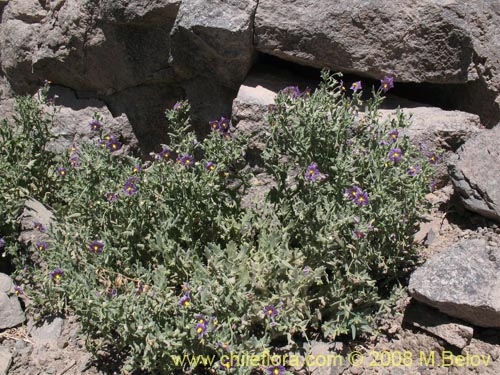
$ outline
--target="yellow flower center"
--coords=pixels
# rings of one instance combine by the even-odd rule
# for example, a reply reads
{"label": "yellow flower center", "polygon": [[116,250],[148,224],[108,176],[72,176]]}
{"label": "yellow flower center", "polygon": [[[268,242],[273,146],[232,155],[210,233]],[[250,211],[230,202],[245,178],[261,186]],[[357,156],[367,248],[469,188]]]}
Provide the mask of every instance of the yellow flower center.
{"label": "yellow flower center", "polygon": [[278,375],[279,375],[279,370],[280,369],[276,368],[273,370],[273,374]]}
{"label": "yellow flower center", "polygon": [[60,276],[62,275],[58,274],[56,276],[55,274],[55,279],[58,280],[62,277]]}
{"label": "yellow flower center", "polygon": [[272,315],[274,313],[272,309],[269,309],[268,312],[269,315]]}
{"label": "yellow flower center", "polygon": [[358,198],[359,202],[363,202],[364,200],[364,199],[362,196]]}
{"label": "yellow flower center", "polygon": [[185,301],[184,304],[185,307],[189,307],[190,306],[190,302],[189,301]]}
{"label": "yellow flower center", "polygon": [[399,157],[399,154],[398,153],[394,153],[393,156],[395,158]]}
{"label": "yellow flower center", "polygon": [[203,330],[203,328],[202,327],[198,327],[197,332],[199,335]]}

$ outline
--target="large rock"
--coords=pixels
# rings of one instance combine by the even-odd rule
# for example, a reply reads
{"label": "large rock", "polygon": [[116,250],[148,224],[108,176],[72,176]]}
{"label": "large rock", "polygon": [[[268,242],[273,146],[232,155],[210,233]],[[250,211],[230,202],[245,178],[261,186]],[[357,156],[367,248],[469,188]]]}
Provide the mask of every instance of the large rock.
{"label": "large rock", "polygon": [[[45,241],[49,238],[47,232],[54,221],[54,216],[52,212],[47,209],[44,205],[35,199],[30,198],[26,200],[24,208],[19,218],[21,225],[21,232],[18,240],[26,244],[30,243],[34,244],[39,241]],[[41,228],[37,228],[37,224],[41,224]]]}
{"label": "large rock", "polygon": [[460,106],[471,107],[483,115],[486,121],[492,117],[500,119],[499,101],[500,71],[500,40],[497,36],[497,26],[500,20],[500,13],[497,3],[485,0],[463,2],[450,0],[443,2],[405,0],[388,4],[383,0],[368,1],[360,0],[328,0],[319,2],[314,0],[261,0],[257,9],[255,24],[255,42],[257,50],[293,62],[318,68],[326,67],[336,71],[348,72],[379,79],[386,75],[394,76],[397,82],[420,82],[444,84],[463,84],[463,98],[457,98]]}
{"label": "large rock", "polygon": [[13,356],[7,348],[1,347],[0,348],[0,375],[7,375],[9,369],[11,365]]}
{"label": "large rock", "polygon": [[385,116],[395,113],[394,109],[400,107],[403,113],[411,117],[412,125],[408,128],[404,129],[403,134],[409,137],[411,142],[415,145],[420,146],[430,151],[442,150],[454,152],[472,136],[484,129],[481,124],[479,116],[475,114],[454,110],[447,110],[403,99],[393,96],[388,96],[382,105],[381,113]]}
{"label": "large rock", "polygon": [[17,296],[15,295],[8,296],[5,292],[0,292],[0,330],[14,327],[24,322],[26,318],[24,313],[22,309]]}
{"label": "large rock", "polygon": [[409,286],[410,293],[416,300],[434,307],[444,313],[482,327],[493,327],[500,328],[500,248],[489,246],[484,239],[463,241],[434,256],[412,274]]}
{"label": "large rock", "polygon": [[451,318],[428,306],[418,303],[412,303],[406,308],[404,318],[405,322],[441,338],[450,344],[460,349],[462,349],[469,345],[473,336],[474,331],[472,327],[465,324],[461,321]]}
{"label": "large rock", "polygon": [[442,82],[451,83],[466,82],[473,78],[468,71],[472,65],[473,51],[471,37],[466,29],[461,25],[464,21],[452,6],[444,7],[438,3],[404,0],[387,6],[387,2],[383,0],[368,1],[358,0],[328,0],[319,2],[312,0],[299,0],[291,2],[286,0],[260,0],[256,15],[255,37],[257,50],[289,60],[319,68],[324,67],[339,71],[360,73],[375,78],[388,74],[395,76],[398,81],[421,82]]}
{"label": "large rock", "polygon": [[180,1],[165,0],[145,3],[139,1],[119,2],[108,0],[100,2],[72,1],[11,0],[5,7],[1,25],[0,38],[2,69],[17,92],[31,91],[45,79],[76,89],[96,90],[104,94],[108,94],[149,81],[170,80],[172,72],[168,65],[170,44],[169,34],[174,22]]}
{"label": "large rock", "polygon": [[449,161],[448,169],[456,190],[466,208],[481,215],[500,222],[500,176],[496,173],[497,169],[500,164],[500,126],[497,126],[490,130],[484,130],[476,136],[467,141]]}
{"label": "large rock", "polygon": [[172,31],[172,50],[173,64],[177,72],[182,79],[189,79],[193,77],[200,76],[207,78],[229,88],[236,89],[245,77],[251,66],[254,54],[253,41],[253,19],[258,1],[254,0],[241,1],[237,0],[218,1],[214,0],[184,0],[181,5],[174,29]]}
{"label": "large rock", "polygon": [[[53,133],[57,138],[48,146],[52,150],[58,152],[66,150],[74,143],[87,143],[97,141],[95,133],[91,131],[89,124],[93,117],[94,113],[99,113],[102,117],[103,130],[105,134],[112,134],[124,143],[124,150],[137,148],[137,139],[126,115],[122,114],[114,118],[103,101],[91,98],[78,98],[75,92],[70,89],[58,86],[53,86],[49,92],[50,97],[55,97],[54,104],[55,108],[55,112]],[[45,106],[45,110],[50,113],[52,109],[48,106]]]}

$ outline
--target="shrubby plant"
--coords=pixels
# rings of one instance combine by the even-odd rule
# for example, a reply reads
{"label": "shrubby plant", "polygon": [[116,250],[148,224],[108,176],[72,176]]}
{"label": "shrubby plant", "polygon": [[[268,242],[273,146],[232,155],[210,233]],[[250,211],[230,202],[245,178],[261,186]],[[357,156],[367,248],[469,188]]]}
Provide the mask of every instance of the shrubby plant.
{"label": "shrubby plant", "polygon": [[3,244],[0,248],[8,248],[11,254],[15,254],[13,261],[23,257],[23,253],[17,253],[17,249],[21,246],[16,240],[19,229],[17,218],[27,198],[31,197],[49,203],[52,189],[51,179],[48,172],[54,156],[46,147],[52,137],[49,131],[52,126],[55,110],[47,96],[50,83],[46,82],[36,96],[17,97],[15,101],[15,115],[10,121],[4,120],[0,123],[0,224],[0,236]]}
{"label": "shrubby plant", "polygon": [[[24,288],[41,312],[74,311],[81,319],[84,333],[88,335],[88,346],[97,356],[109,351],[125,355],[124,372],[141,369],[156,373],[189,370],[190,363],[176,363],[171,355],[206,355],[221,358],[229,353],[276,351],[285,343],[288,350],[296,350],[297,343],[318,335],[327,338],[370,331],[371,320],[391,286],[412,266],[416,251],[411,241],[424,207],[431,169],[427,160],[398,132],[410,122],[401,112],[391,119],[381,119],[378,110],[383,94],[393,83],[387,77],[366,103],[361,98],[361,81],[352,85],[349,96],[342,82],[325,71],[322,85],[314,91],[288,87],[280,93],[269,112],[270,137],[264,156],[267,170],[277,182],[259,212],[241,205],[251,176],[243,161],[245,142],[224,118],[210,122],[211,134],[200,142],[190,130],[189,104],[181,101],[165,113],[171,127],[169,146],[164,145],[149,163],[121,154],[121,141],[108,131],[97,113],[88,125],[96,136],[95,144],[74,144],[66,154],[48,166],[57,223],[49,229],[50,240],[29,249],[43,260],[23,273],[38,288]],[[252,370],[225,359],[211,364],[211,372],[245,374]],[[279,366],[260,370],[282,374],[286,369]]]}

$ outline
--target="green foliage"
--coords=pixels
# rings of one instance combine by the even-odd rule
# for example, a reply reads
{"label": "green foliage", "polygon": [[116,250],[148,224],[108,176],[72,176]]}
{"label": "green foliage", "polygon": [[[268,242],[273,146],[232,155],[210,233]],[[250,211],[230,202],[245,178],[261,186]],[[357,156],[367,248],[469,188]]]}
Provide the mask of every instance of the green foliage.
{"label": "green foliage", "polygon": [[[16,98],[15,106],[16,114],[11,121],[3,120],[0,124],[0,222],[0,237],[4,238],[10,252],[14,254],[19,245],[15,242],[19,229],[17,218],[27,197],[32,197],[36,199],[50,203],[50,193],[52,189],[51,177],[48,173],[54,155],[45,148],[52,138],[49,131],[53,124],[54,108],[46,103],[48,86],[44,86],[40,91],[38,95],[34,97],[29,96]],[[17,253],[16,259],[22,255]]]}
{"label": "green foliage", "polygon": [[[157,373],[171,372],[183,366],[174,363],[171,355],[224,355],[230,346],[232,353],[261,353],[287,341],[290,348],[313,335],[332,337],[369,331],[371,318],[382,303],[382,294],[411,267],[416,250],[411,240],[423,209],[431,169],[404,137],[391,138],[388,134],[409,124],[404,114],[383,120],[377,110],[382,100],[381,91],[373,92],[373,98],[363,103],[359,92],[350,97],[340,89],[334,76],[325,73],[322,86],[312,94],[290,95],[290,89],[279,94],[269,114],[270,137],[264,156],[269,173],[277,182],[259,212],[241,205],[251,176],[243,161],[245,141],[227,130],[215,131],[200,142],[190,130],[189,105],[183,101],[167,112],[171,142],[148,163],[112,150],[113,135],[106,135],[106,124],[96,128],[96,144],[79,145],[52,163],[44,163],[57,223],[51,227],[47,249],[37,254],[44,260],[28,271],[37,288],[24,288],[41,312],[71,310],[80,316],[90,349],[97,354],[109,350],[126,354],[125,371],[142,369]],[[395,162],[388,155],[396,147],[403,156]],[[251,372],[249,367],[236,367],[229,371],[242,374]],[[354,185],[360,188],[359,196],[345,195]],[[214,364],[214,372],[226,373],[219,364]],[[65,272],[59,279],[53,273],[57,268]]]}

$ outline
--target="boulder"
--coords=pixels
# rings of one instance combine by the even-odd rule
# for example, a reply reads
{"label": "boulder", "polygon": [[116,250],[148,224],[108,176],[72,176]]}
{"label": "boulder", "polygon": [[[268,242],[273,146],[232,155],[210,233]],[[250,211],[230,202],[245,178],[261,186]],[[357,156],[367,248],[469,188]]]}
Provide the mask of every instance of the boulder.
{"label": "boulder", "polygon": [[408,136],[414,145],[421,146],[425,149],[434,151],[438,150],[454,152],[471,137],[483,129],[479,116],[475,114],[454,110],[447,110],[404,99],[394,96],[388,96],[381,106],[381,113],[384,117],[393,113],[396,108],[400,107],[404,114],[411,117],[412,125],[403,131],[403,135]]}
{"label": "boulder", "polygon": [[176,22],[171,34],[173,65],[180,79],[185,80],[200,76],[232,89],[237,89],[252,65],[254,53],[253,40],[253,19],[258,1],[254,0],[245,1],[233,0],[222,1],[212,0],[184,0],[181,4]]}
{"label": "boulder", "polygon": [[333,70],[354,73],[380,79],[385,73],[394,76],[398,81],[413,82],[442,82],[451,83],[466,82],[474,78],[469,72],[473,64],[473,47],[470,33],[466,29],[462,15],[454,8],[461,8],[450,4],[446,7],[437,3],[405,0],[388,6],[384,0],[369,1],[357,0],[344,1],[330,0],[319,2],[312,0],[299,0],[291,2],[284,0],[261,0],[256,13],[255,26],[255,41],[257,50],[291,61],[318,68],[327,67]]}
{"label": "boulder", "polygon": [[[81,97],[77,97],[77,93],[70,89],[58,86],[53,86],[49,92],[49,97],[54,98],[54,106],[55,112],[53,133],[57,138],[49,144],[49,149],[56,152],[67,150],[74,143],[83,143],[96,142],[97,138],[94,132],[91,131],[89,124],[95,112],[102,116],[103,130],[105,134],[112,134],[121,140],[124,145],[123,150],[136,149],[139,143],[125,113],[114,118],[104,102],[93,98]],[[53,109],[45,105],[45,110],[50,113]]]}
{"label": "boulder", "polygon": [[500,40],[497,36],[497,26],[500,21],[500,15],[497,4],[486,0],[433,2],[404,0],[387,5],[385,0],[366,1],[360,0],[328,0],[319,2],[312,0],[260,0],[255,19],[255,43],[257,51],[299,64],[380,79],[385,75],[393,76],[397,82],[445,84],[453,87],[449,91],[458,91],[451,84],[459,84],[461,95],[454,95],[456,105],[481,114],[483,120],[491,126],[493,120],[500,121],[500,51]]}
{"label": "boulder", "polygon": [[7,375],[12,362],[13,356],[11,352],[6,348],[2,347],[0,347],[0,375]]}
{"label": "boulder", "polygon": [[7,293],[11,291],[13,287],[13,283],[11,278],[7,275],[2,273],[0,273],[0,292],[2,292]]}
{"label": "boulder", "polygon": [[0,330],[14,327],[24,322],[26,319],[25,315],[21,307],[18,297],[15,295],[11,295],[10,297],[4,292],[0,292]]}
{"label": "boulder", "polygon": [[[23,211],[20,216],[21,230],[19,241],[26,243],[35,243],[38,241],[45,241],[49,238],[47,232],[54,221],[54,215],[41,203],[34,199],[30,198],[26,200]],[[41,224],[41,228],[36,228],[37,224]]]}
{"label": "boulder", "polygon": [[172,71],[168,65],[170,45],[169,33],[174,23],[180,1],[165,0],[145,3],[140,1],[120,2],[108,0],[100,2],[64,1],[13,0],[6,5],[2,19],[0,38],[2,68],[17,93],[32,91],[45,79],[78,90],[95,90],[103,94],[110,94],[120,90],[147,82],[172,80]]}
{"label": "boulder", "polygon": [[459,195],[461,200],[466,208],[483,216],[500,222],[500,176],[494,172],[500,163],[500,126],[497,126],[490,130],[484,130],[469,140],[458,150],[457,154],[450,158],[448,162],[448,170],[456,190]]}
{"label": "boulder", "polygon": [[462,349],[469,345],[474,333],[474,329],[470,326],[459,320],[451,318],[430,307],[413,301],[406,309],[404,317],[405,322],[442,339],[454,346],[460,349]]}
{"label": "boulder", "polygon": [[436,308],[444,313],[481,327],[491,327],[500,328],[500,248],[490,246],[483,238],[482,239],[468,240],[453,245],[444,251],[432,257],[412,274],[409,285],[410,295],[420,302]]}

